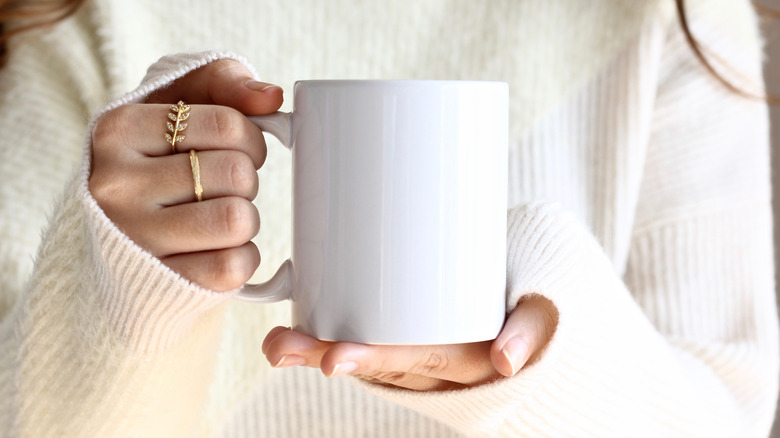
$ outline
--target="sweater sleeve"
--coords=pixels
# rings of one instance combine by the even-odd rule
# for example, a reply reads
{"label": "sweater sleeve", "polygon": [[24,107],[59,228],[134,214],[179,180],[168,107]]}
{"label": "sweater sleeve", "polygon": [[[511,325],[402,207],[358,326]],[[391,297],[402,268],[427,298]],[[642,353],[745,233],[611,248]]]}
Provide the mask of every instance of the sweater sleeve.
{"label": "sweater sleeve", "polygon": [[[557,330],[540,359],[513,377],[466,390],[424,393],[366,385],[373,392],[439,420],[473,436],[655,436],[766,437],[772,424],[778,385],[778,325],[774,292],[767,113],[765,104],[728,91],[702,68],[679,32],[670,26],[658,63],[656,92],[644,146],[632,149],[645,153],[642,179],[636,190],[637,206],[624,275],[583,222],[560,205],[541,202],[528,203],[508,212],[508,308],[525,295],[535,293],[549,298],[560,312]],[[725,8],[725,19],[692,20],[694,33],[713,51],[743,69],[749,77],[760,78],[760,54],[754,41],[747,50],[717,23],[729,28],[730,12],[737,8]],[[594,91],[590,99],[603,97]]]}
{"label": "sweater sleeve", "polygon": [[[90,133],[95,120],[106,111],[126,103],[142,101],[150,93],[197,68],[219,58],[237,58],[232,54],[214,52],[166,57],[151,67],[139,88],[101,110],[88,127],[80,170],[68,183],[52,213],[36,257],[31,278],[0,325],[0,401],[0,430],[10,431],[9,436],[45,437],[50,436],[94,437],[99,436],[183,436],[194,431],[210,383],[219,340],[220,327],[226,303],[236,292],[217,293],[205,290],[180,277],[125,236],[105,215],[87,189],[91,152]],[[58,112],[79,113],[72,103],[54,100],[52,106],[20,103],[19,112],[33,111],[42,120],[64,120]],[[58,82],[58,76],[50,72],[33,80],[49,81],[54,95],[69,84]],[[84,130],[77,122],[59,129]],[[29,144],[16,147],[41,147],[31,135]]]}

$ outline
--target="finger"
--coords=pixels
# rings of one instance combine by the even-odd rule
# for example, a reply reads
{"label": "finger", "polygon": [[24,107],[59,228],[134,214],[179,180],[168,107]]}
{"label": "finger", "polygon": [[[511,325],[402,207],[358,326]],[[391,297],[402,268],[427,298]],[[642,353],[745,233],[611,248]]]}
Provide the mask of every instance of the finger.
{"label": "finger", "polygon": [[283,93],[280,87],[256,81],[248,69],[243,64],[234,60],[225,59],[215,61],[193,71],[176,81],[168,87],[157,91],[148,97],[147,102],[152,103],[176,103],[179,99],[191,104],[214,104],[228,106],[248,115],[258,115],[269,114],[279,109],[283,100]]}
{"label": "finger", "polygon": [[496,374],[490,361],[490,342],[447,345],[411,346],[372,345],[349,343],[337,343],[324,356],[321,361],[322,372],[330,376],[344,373],[345,364],[349,364],[346,369],[357,366],[348,373],[362,374],[372,376],[383,373],[401,372],[471,385],[491,379]]}
{"label": "finger", "polygon": [[273,341],[276,337],[282,333],[290,330],[290,328],[288,327],[277,326],[272,329],[266,336],[262,344],[261,350],[264,355],[268,353],[269,346]]}
{"label": "finger", "polygon": [[437,378],[400,371],[372,370],[361,370],[358,364],[348,361],[342,362],[336,366],[326,366],[324,357],[329,356],[331,351],[347,348],[351,346],[359,346],[363,344],[336,343],[321,341],[312,337],[285,327],[277,327],[270,331],[263,343],[262,349],[268,360],[274,367],[284,367],[301,365],[315,368],[320,367],[325,375],[331,377],[346,374],[353,374],[358,377],[373,383],[397,386],[415,390],[438,390],[462,388],[464,384],[442,380]]}
{"label": "finger", "polygon": [[156,210],[151,214],[144,213],[134,221],[126,221],[126,234],[143,240],[135,242],[140,246],[147,249],[158,258],[166,257],[175,254],[216,250],[241,246],[252,239],[259,232],[260,220],[257,210],[250,201],[239,197],[223,197],[200,202],[183,204]]}
{"label": "finger", "polygon": [[[118,154],[135,151],[144,155],[154,157],[174,154],[171,144],[165,138],[166,133],[172,134],[167,124],[171,121],[167,115],[172,114],[170,105],[127,104],[117,108],[103,115],[95,126],[92,137],[96,154],[112,157]],[[212,105],[191,105],[190,116],[183,123],[187,126],[176,135],[184,135],[182,142],[176,142],[176,151],[182,153],[191,150],[234,150],[242,152],[251,157],[256,169],[261,167],[266,157],[266,145],[262,131],[241,113],[228,107]]]}
{"label": "finger", "polygon": [[[238,196],[250,201],[254,199],[258,190],[258,176],[251,159],[245,153],[233,151],[203,151],[198,154],[198,163],[203,191],[202,197],[204,200],[231,196]],[[151,203],[165,207],[196,201],[190,154],[176,154],[171,156],[145,159],[137,170],[138,174],[134,181],[144,180],[143,187],[137,188],[145,193]]]}
{"label": "finger", "polygon": [[260,255],[256,246],[250,241],[240,247],[211,251],[175,255],[162,258],[162,262],[179,274],[202,287],[216,291],[225,291],[235,289],[241,286],[250,279],[260,263]]}
{"label": "finger", "polygon": [[267,359],[272,366],[277,367],[283,367],[297,365],[319,368],[322,355],[334,344],[330,342],[322,341],[302,333],[286,328],[280,328],[271,331],[267,337],[263,344],[263,349]]}
{"label": "finger", "polygon": [[557,326],[558,318],[557,310],[551,301],[539,295],[532,295],[522,300],[510,315],[501,332],[492,345],[490,354],[493,365],[498,372],[505,376],[512,376],[525,366],[534,362],[552,337]]}

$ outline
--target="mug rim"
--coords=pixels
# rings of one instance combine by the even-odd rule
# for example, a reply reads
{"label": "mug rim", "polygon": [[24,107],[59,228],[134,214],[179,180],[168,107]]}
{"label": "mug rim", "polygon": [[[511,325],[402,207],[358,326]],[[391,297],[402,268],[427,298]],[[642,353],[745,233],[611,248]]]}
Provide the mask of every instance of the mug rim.
{"label": "mug rim", "polygon": [[299,84],[311,86],[341,86],[352,85],[375,86],[379,85],[386,86],[392,86],[437,85],[494,85],[508,87],[508,83],[504,81],[492,80],[470,80],[448,79],[444,80],[434,79],[308,79],[306,80],[299,80],[295,81],[294,86],[298,86]]}

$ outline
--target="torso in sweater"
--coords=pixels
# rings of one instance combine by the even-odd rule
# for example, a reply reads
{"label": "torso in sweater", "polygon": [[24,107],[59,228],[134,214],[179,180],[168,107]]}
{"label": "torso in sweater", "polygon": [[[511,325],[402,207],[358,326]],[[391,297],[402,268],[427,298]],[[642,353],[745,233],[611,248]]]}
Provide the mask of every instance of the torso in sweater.
{"label": "torso in sweater", "polygon": [[[294,80],[317,78],[484,79],[510,83],[510,204],[542,199],[559,201],[587,224],[613,262],[617,274],[623,275],[628,258],[650,135],[663,35],[672,18],[670,2],[615,0],[598,2],[506,1],[482,2],[431,0],[367,2],[190,1],[174,7],[165,2],[112,0],[89,5],[75,19],[54,31],[45,39],[62,53],[61,67],[73,76],[74,88],[61,98],[82,99],[85,112],[97,110],[109,98],[118,96],[137,86],[147,66],[166,53],[225,48],[247,57],[264,80],[283,86],[289,103]],[[2,159],[2,226],[4,278],[13,278],[17,289],[23,288],[50,204],[81,157],[81,132],[56,132],[56,121],[52,121],[52,141],[41,140],[42,150],[0,151],[6,159]],[[264,412],[272,423],[274,398],[296,384],[309,390],[335,394],[353,394],[351,386],[284,374],[264,392],[255,392],[269,368],[258,349],[263,335],[274,324],[286,324],[286,304],[268,308],[235,303],[229,312],[205,422],[218,424],[250,403],[252,412]],[[268,161],[260,171],[260,193],[257,200],[264,226],[257,240],[264,260],[256,279],[267,278],[286,257],[290,248],[290,156],[271,138]],[[58,90],[23,90],[18,95],[52,92]],[[68,37],[88,43],[75,50]],[[46,150],[61,145],[66,136],[66,150]]]}

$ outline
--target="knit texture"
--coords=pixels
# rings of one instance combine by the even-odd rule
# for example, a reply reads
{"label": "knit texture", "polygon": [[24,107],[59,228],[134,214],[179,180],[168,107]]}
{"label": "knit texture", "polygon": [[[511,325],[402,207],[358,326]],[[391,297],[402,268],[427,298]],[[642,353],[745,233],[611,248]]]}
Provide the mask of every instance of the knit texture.
{"label": "knit texture", "polygon": [[[458,1],[190,1],[182,6],[167,1],[93,1],[62,25],[13,40],[11,61],[0,75],[0,279],[0,435],[32,437],[250,437],[658,436],[767,437],[774,413],[780,355],[773,278],[767,107],[727,92],[696,61],[678,28],[671,0],[571,2],[554,0]],[[189,283],[135,244],[107,218],[86,188],[91,168],[90,122],[116,106],[138,101],[206,63],[223,58],[235,58],[290,93],[294,80],[321,78],[487,79],[510,83],[510,176],[507,245],[507,311],[527,294],[543,294],[560,312],[556,333],[540,358],[513,377],[465,390],[426,393],[381,387],[350,378],[327,379],[313,369],[270,369],[259,349],[263,337],[273,325],[289,324],[287,303],[263,307],[234,301],[235,291],[216,293]],[[760,90],[761,47],[749,2],[702,0],[688,3],[692,29],[708,52],[729,63],[724,73],[746,87]],[[290,156],[274,139],[268,138],[269,158],[260,172],[258,204],[264,227],[257,239],[264,261],[255,279],[267,279],[290,252]]]}

